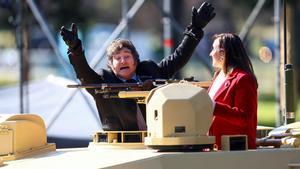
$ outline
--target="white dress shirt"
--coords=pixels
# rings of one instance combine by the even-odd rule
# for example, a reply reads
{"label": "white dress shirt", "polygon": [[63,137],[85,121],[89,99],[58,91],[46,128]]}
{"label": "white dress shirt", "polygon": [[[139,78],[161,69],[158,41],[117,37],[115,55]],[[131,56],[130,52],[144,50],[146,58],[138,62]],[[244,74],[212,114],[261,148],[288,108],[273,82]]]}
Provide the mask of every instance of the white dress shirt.
{"label": "white dress shirt", "polygon": [[214,99],[214,97],[217,92],[225,81],[226,80],[226,76],[223,71],[220,71],[220,72],[217,76],[212,85],[209,92],[209,96],[210,96],[213,101]]}

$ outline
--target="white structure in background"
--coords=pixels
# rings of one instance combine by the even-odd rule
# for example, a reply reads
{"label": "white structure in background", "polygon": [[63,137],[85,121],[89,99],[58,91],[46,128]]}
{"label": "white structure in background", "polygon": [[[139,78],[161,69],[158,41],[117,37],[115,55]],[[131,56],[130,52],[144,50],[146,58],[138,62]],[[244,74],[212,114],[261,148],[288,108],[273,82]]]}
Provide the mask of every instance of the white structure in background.
{"label": "white structure in background", "polygon": [[[49,137],[67,138],[74,139],[87,139],[91,140],[92,134],[96,131],[101,130],[101,124],[99,119],[98,114],[94,114],[90,107],[86,103],[81,93],[77,92],[65,108],[50,127],[47,126],[49,120],[52,116],[51,113],[64,97],[66,95],[76,89],[72,89],[65,87],[69,84],[75,84],[76,82],[60,77],[49,75],[46,79],[33,82],[29,84],[29,107],[30,113],[37,114],[41,116],[46,123],[46,127],[48,128],[47,133]],[[19,113],[19,108],[18,104],[19,102],[19,86],[13,86],[15,87],[0,88],[0,114],[5,113]],[[87,97],[92,106],[93,112],[97,112],[95,104],[93,98],[83,89],[83,94]]]}

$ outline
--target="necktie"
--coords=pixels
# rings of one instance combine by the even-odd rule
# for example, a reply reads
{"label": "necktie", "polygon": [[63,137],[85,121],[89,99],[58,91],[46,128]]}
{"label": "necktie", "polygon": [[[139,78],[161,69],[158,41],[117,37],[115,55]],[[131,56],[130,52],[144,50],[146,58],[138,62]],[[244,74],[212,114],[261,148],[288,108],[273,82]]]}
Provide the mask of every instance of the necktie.
{"label": "necktie", "polygon": [[137,114],[136,119],[137,117],[137,122],[139,130],[147,130],[146,123],[144,118],[138,105],[137,103]]}
{"label": "necktie", "polygon": [[[136,117],[139,130],[146,130],[146,124],[140,109],[138,105],[139,104],[136,104],[137,110],[137,112]],[[130,79],[125,81],[127,83],[136,83],[138,82],[134,79]]]}

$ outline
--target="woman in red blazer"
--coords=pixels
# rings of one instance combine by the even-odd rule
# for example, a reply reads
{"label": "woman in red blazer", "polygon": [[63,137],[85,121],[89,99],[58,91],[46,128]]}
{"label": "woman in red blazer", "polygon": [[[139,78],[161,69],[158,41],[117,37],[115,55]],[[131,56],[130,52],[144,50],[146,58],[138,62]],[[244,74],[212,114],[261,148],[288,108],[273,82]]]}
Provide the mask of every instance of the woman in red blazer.
{"label": "woman in red blazer", "polygon": [[248,139],[248,148],[252,149],[256,149],[256,138],[257,116],[257,88],[258,86],[256,78],[253,71],[252,65],[241,40],[237,35],[229,33],[214,35],[214,41],[212,50],[210,54],[212,58],[212,65],[216,71],[211,85],[208,90],[210,96],[214,102],[214,110],[212,124],[209,131],[209,135],[216,136],[216,143],[221,150],[221,135],[247,135]]}

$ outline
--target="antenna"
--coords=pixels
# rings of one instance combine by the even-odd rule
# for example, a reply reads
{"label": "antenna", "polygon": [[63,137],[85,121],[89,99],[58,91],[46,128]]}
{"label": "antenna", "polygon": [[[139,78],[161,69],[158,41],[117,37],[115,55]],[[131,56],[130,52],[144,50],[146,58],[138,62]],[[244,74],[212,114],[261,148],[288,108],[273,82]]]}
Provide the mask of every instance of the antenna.
{"label": "antenna", "polygon": [[287,44],[286,37],[286,33],[287,27],[286,29],[287,24],[286,19],[286,0],[283,0],[283,8],[284,12],[283,10],[284,14],[284,33],[283,31],[284,35],[284,65],[288,64],[287,63]]}
{"label": "antenna", "polygon": [[286,0],[283,0],[284,19],[284,62],[285,85],[285,124],[289,124],[295,122],[295,118],[294,101],[294,85],[293,70],[293,66],[291,63],[287,63],[287,45],[286,34],[287,30],[286,25],[287,27],[286,14]]}

